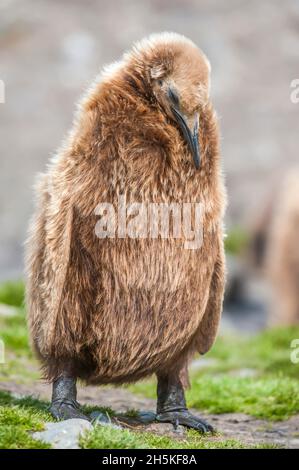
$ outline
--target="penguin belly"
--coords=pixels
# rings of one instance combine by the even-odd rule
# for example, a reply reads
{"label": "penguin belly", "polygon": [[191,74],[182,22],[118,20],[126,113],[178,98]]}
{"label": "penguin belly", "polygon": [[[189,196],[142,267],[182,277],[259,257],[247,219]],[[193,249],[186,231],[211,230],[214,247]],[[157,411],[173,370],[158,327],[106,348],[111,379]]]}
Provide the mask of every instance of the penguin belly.
{"label": "penguin belly", "polygon": [[[115,253],[111,249],[106,254],[109,259],[101,273],[101,283],[98,290],[100,308],[96,311],[89,327],[95,340],[91,346],[93,358],[96,358],[96,366],[90,381],[96,383],[119,383],[133,381],[163,369],[176,360],[191,341],[203,315],[207,304],[211,274],[207,270],[205,278],[200,278],[203,271],[197,268],[200,257],[197,252],[184,253],[180,247],[165,244],[158,257],[156,246],[148,246],[143,250],[131,250],[131,252]],[[106,259],[102,252],[101,260]]]}

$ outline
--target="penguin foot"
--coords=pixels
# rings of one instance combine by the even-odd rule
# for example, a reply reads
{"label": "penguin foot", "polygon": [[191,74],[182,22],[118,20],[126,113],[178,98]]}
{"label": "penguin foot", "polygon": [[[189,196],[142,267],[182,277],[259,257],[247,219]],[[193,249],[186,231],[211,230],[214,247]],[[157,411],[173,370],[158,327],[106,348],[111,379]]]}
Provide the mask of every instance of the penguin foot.
{"label": "penguin foot", "polygon": [[182,410],[178,411],[173,411],[161,412],[156,415],[156,420],[161,423],[168,422],[172,423],[176,429],[177,425],[181,425],[191,429],[194,429],[201,433],[214,432],[214,428],[204,420],[199,418],[191,413],[187,410]]}
{"label": "penguin foot", "polygon": [[73,400],[63,399],[57,399],[52,401],[50,409],[50,412],[54,418],[58,420],[76,419],[84,419],[90,421],[90,418],[85,415],[80,411],[80,407],[77,401]]}

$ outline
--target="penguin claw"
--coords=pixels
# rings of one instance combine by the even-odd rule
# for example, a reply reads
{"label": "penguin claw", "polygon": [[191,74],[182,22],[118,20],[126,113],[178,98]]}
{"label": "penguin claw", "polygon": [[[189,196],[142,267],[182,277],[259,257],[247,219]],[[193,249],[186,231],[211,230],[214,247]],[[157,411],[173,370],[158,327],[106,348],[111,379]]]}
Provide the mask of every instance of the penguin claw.
{"label": "penguin claw", "polygon": [[90,418],[82,413],[80,410],[79,404],[77,402],[66,400],[53,401],[49,410],[53,417],[58,420],[79,419],[84,419],[90,421]]}
{"label": "penguin claw", "polygon": [[194,429],[201,433],[206,433],[210,432],[211,433],[215,432],[214,428],[208,423],[204,420],[199,418],[191,413],[187,409],[182,411],[177,411],[165,412],[159,413],[156,417],[157,422],[169,422],[173,424],[177,428],[178,425],[181,425],[191,429]]}

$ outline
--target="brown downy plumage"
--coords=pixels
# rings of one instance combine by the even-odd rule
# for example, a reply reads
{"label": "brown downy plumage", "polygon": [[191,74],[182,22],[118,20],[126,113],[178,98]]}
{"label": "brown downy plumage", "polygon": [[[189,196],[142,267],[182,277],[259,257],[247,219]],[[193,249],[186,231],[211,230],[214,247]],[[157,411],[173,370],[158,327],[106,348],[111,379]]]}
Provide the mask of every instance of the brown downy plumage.
{"label": "brown downy plumage", "polygon": [[268,228],[268,242],[265,260],[266,273],[270,284],[271,298],[268,311],[268,322],[270,326],[295,325],[299,323],[299,298],[298,294],[299,284],[299,247],[298,243],[299,233],[299,167],[294,167],[281,178],[282,182],[273,196],[274,201],[272,211],[272,216]]}
{"label": "brown downy plumage", "polygon": [[[40,176],[36,191],[38,200],[35,216],[31,224],[27,250],[27,290],[28,318],[33,346],[43,364],[46,378],[53,380],[65,371],[91,383],[121,383],[134,381],[150,374],[174,370],[184,371],[188,360],[196,350],[204,354],[214,342],[222,307],[224,280],[224,261],[222,227],[225,197],[219,162],[219,137],[216,117],[209,99],[209,64],[203,53],[190,41],[176,34],[164,33],[140,42],[116,64],[103,72],[81,102],[72,130],[65,144],[51,162],[46,173]],[[95,227],[99,217],[94,211],[100,202],[112,203],[116,209],[121,195],[126,197],[126,203],[202,203],[204,208],[202,217],[203,245],[196,249],[188,249],[184,246],[185,238],[98,238]],[[175,104],[191,129],[196,118],[199,124],[200,168],[196,169],[188,143],[174,115]]]}

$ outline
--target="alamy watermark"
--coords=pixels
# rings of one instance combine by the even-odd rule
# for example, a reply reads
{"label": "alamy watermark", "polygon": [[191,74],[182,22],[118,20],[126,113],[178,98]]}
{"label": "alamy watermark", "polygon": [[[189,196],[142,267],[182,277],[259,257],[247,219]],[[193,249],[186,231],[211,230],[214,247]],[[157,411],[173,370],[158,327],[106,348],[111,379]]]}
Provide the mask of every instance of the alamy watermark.
{"label": "alamy watermark", "polygon": [[293,104],[298,104],[299,102],[299,78],[297,78],[292,80],[290,86],[292,89],[290,96],[290,99]]}
{"label": "alamy watermark", "polygon": [[299,339],[293,339],[290,345],[290,346],[293,350],[290,355],[290,359],[293,364],[298,364],[299,362]]}
{"label": "alamy watermark", "polygon": [[4,364],[5,362],[5,346],[4,341],[0,339],[0,364]]}
{"label": "alamy watermark", "polygon": [[140,203],[136,202],[127,204],[126,197],[122,194],[118,200],[117,208],[112,203],[104,202],[98,204],[95,210],[95,214],[101,217],[95,225],[95,232],[98,238],[122,238],[143,239],[147,238],[154,239],[160,238],[165,239],[171,238],[184,240],[184,249],[197,249],[202,246],[203,238],[203,230],[202,226],[203,212],[203,203]]}

